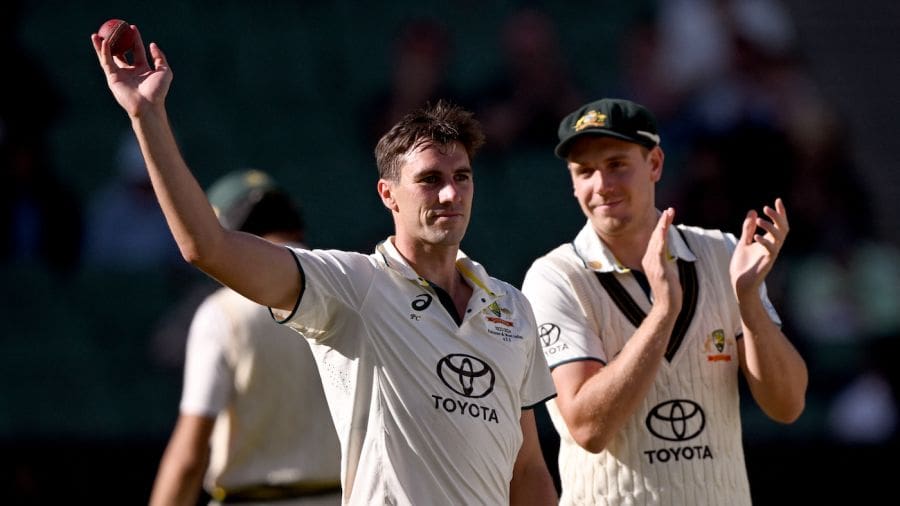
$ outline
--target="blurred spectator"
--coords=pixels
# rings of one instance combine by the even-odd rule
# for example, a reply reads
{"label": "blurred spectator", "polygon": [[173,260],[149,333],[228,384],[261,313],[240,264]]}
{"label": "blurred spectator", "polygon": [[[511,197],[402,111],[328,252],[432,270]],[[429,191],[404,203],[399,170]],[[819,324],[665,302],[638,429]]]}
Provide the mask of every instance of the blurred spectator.
{"label": "blurred spectator", "polygon": [[[803,163],[807,131],[803,131],[809,118],[829,108],[797,56],[793,26],[782,5],[776,0],[674,0],[660,3],[657,24],[657,38],[655,62],[657,75],[667,75],[661,90],[651,90],[659,101],[666,103],[669,115],[662,119],[664,133],[675,133],[669,141],[682,146],[672,161],[685,173],[677,178],[683,185],[671,191],[683,219],[711,227],[734,231],[739,227],[746,209],[761,200],[768,201],[781,195],[791,207],[796,205],[788,195],[799,163]],[[786,247],[791,247],[799,241],[793,238]]]}
{"label": "blurred spectator", "polygon": [[529,7],[514,12],[505,20],[500,32],[504,62],[500,73],[492,77],[471,99],[477,117],[484,127],[487,139],[485,154],[500,154],[522,147],[551,153],[556,143],[556,128],[561,118],[580,104],[585,98],[568,67],[564,53],[561,48],[555,23],[545,12]]}
{"label": "blurred spectator", "polygon": [[686,102],[693,101],[693,108],[698,115],[695,119],[701,121],[707,129],[718,131],[726,130],[748,117],[764,113],[771,114],[765,93],[759,94],[755,91],[762,77],[756,72],[771,60],[789,54],[795,42],[793,26],[787,12],[779,0],[671,0],[658,3],[658,58],[654,63],[659,66],[658,74],[666,77],[661,83],[668,88],[668,92]]}
{"label": "blurred spectator", "polygon": [[[64,99],[51,83],[49,76],[36,63],[38,59],[30,56],[17,38],[18,22],[21,12],[21,2],[5,2],[0,9],[0,51],[5,55],[7,68],[15,69],[15,75],[0,80],[0,178],[4,182],[0,187],[0,262],[37,262],[58,273],[70,273],[79,261],[82,228],[80,204],[75,194],[54,172],[49,155],[48,132],[64,110]],[[33,100],[26,97],[40,97]]]}
{"label": "blurred spectator", "polygon": [[892,364],[900,334],[900,249],[879,237],[876,230],[871,197],[862,184],[848,144],[849,134],[843,121],[827,109],[805,115],[795,126],[793,138],[799,155],[794,167],[791,197],[796,203],[793,221],[804,232],[788,251],[790,268],[786,288],[790,320],[808,342],[821,389],[828,397],[826,420],[827,434],[843,443],[862,444],[881,444],[896,439],[899,412],[897,375]]}
{"label": "blurred spectator", "polygon": [[827,415],[828,433],[842,443],[859,444],[884,444],[895,438],[898,425],[898,408],[896,395],[892,390],[891,385],[884,375],[874,371],[867,371],[858,376],[836,395]]}
{"label": "blurred spectator", "polygon": [[367,149],[373,149],[379,138],[405,114],[426,104],[442,98],[455,102],[459,101],[459,94],[448,82],[448,71],[453,51],[452,39],[445,25],[433,18],[422,17],[409,20],[402,25],[399,33],[393,42],[390,65],[391,71],[389,86],[376,92],[364,105],[362,115],[364,119],[361,123],[367,129],[364,133]]}
{"label": "blurred spectator", "polygon": [[154,195],[148,174],[138,145],[133,135],[123,133],[115,158],[116,174],[107,184],[93,195],[90,201],[86,237],[86,262],[93,267],[128,270],[145,270],[163,266],[181,269],[183,262],[177,247],[168,230],[165,219]]}

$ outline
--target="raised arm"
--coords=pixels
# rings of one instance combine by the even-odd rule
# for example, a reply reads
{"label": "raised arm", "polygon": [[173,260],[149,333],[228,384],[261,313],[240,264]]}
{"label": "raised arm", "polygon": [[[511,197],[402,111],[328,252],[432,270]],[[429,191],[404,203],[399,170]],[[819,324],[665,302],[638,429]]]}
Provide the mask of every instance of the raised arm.
{"label": "raised arm", "polygon": [[149,48],[152,64],[148,60],[140,34],[133,25],[135,32],[134,61],[130,63],[112,55],[108,44],[95,33],[91,37],[100,65],[106,76],[108,85],[118,103],[127,113],[141,148],[155,193],[183,257],[189,262],[220,282],[256,302],[275,308],[289,310],[293,308],[302,285],[294,260],[286,249],[249,234],[226,230],[220,225],[202,189],[181,156],[167,117],[165,100],[173,75],[163,51],[153,42]]}
{"label": "raised arm", "polygon": [[635,411],[654,382],[676,319],[682,304],[682,295],[675,262],[667,258],[666,234],[674,216],[674,211],[669,209],[662,213],[650,239],[642,264],[654,297],[652,308],[618,355],[605,365],[591,360],[574,361],[556,367],[552,373],[557,389],[556,403],[574,440],[588,451],[597,453],[604,449]]}
{"label": "raised arm", "polygon": [[[743,223],[742,232],[730,264],[730,275],[741,313],[743,332],[743,338],[737,342],[741,366],[751,392],[758,405],[770,418],[783,423],[795,422],[804,409],[808,375],[805,363],[799,353],[768,315],[760,296],[760,288],[778,256],[789,230],[786,209],[781,199],[776,199],[774,208],[766,206],[763,211],[770,221],[758,216],[755,211],[749,211]],[[764,230],[764,235],[755,234],[758,227]]]}

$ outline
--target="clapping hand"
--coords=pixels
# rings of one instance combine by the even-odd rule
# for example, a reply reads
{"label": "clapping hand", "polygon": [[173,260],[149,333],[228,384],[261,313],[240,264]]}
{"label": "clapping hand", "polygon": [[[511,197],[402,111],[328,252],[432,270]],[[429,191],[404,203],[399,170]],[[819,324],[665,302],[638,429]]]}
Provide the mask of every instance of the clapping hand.
{"label": "clapping hand", "polygon": [[[748,296],[755,296],[770,271],[783,245],[789,230],[788,219],[783,201],[779,198],[775,200],[775,207],[764,206],[763,211],[768,220],[759,216],[755,210],[748,211],[743,223],[741,236],[738,241],[730,263],[730,276],[732,284],[739,301]],[[758,228],[766,233],[762,236],[756,232]]]}

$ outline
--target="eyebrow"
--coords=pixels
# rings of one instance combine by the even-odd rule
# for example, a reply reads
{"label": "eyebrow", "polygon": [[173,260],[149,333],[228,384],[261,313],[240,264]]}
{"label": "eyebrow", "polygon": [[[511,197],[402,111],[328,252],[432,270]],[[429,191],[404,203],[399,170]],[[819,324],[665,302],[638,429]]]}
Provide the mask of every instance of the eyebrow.
{"label": "eyebrow", "polygon": [[[602,163],[623,159],[627,159],[629,155],[628,151],[619,150],[603,157],[600,161]],[[580,167],[587,167],[594,166],[592,162],[568,161],[567,165],[570,169]]]}

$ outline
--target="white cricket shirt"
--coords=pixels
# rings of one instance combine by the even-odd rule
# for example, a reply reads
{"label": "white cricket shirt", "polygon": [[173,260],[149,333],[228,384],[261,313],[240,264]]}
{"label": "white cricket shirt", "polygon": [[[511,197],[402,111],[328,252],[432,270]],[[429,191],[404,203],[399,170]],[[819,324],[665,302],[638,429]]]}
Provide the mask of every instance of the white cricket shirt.
{"label": "white cricket shirt", "polygon": [[[687,506],[705,504],[750,504],[750,495],[742,447],[738,384],[739,360],[735,343],[742,330],[738,305],[730,284],[728,267],[736,240],[731,234],[679,225],[668,230],[669,252],[678,259],[682,286],[684,291],[683,314],[676,326],[653,386],[630,419],[605,450],[595,455],[581,448],[570,435],[554,401],[547,406],[561,439],[559,465],[562,490],[561,504],[666,504]],[[533,263],[526,276],[522,289],[533,304],[545,355],[551,368],[573,361],[595,360],[605,364],[616,356],[640,324],[631,320],[650,311],[651,302],[631,272],[618,262],[588,223],[571,244],[562,245]],[[620,308],[598,278],[618,286],[618,296],[633,305]],[[761,296],[772,320],[781,324],[762,287]]]}
{"label": "white cricket shirt", "polygon": [[[340,477],[340,451],[338,439],[328,414],[324,393],[318,379],[318,371],[309,346],[288,329],[273,322],[266,308],[223,287],[205,299],[192,320],[187,347],[184,384],[180,409],[182,413],[217,418],[211,438],[211,454],[204,485],[209,492],[219,487],[229,490],[267,484],[338,484]],[[282,501],[286,504],[308,504],[309,500]],[[331,505],[340,502],[331,498]]]}
{"label": "white cricket shirt", "polygon": [[387,239],[370,255],[339,251],[292,249],[305,278],[301,297],[293,313],[284,321],[311,341],[342,448],[342,477],[346,504],[437,505],[508,505],[510,477],[522,440],[520,424],[521,411],[556,395],[546,362],[538,347],[535,321],[529,303],[517,288],[488,276],[482,267],[460,252],[456,267],[474,291],[458,326],[427,281],[419,277]]}

